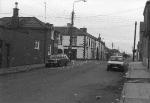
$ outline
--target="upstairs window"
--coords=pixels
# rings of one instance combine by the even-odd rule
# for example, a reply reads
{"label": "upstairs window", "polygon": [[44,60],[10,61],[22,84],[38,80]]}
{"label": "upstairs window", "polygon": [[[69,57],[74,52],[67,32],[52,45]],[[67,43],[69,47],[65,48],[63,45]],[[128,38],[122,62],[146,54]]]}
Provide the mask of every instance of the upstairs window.
{"label": "upstairs window", "polygon": [[40,48],[40,41],[36,40],[34,43],[34,49],[35,49],[39,50]]}
{"label": "upstairs window", "polygon": [[91,43],[90,38],[89,37],[89,47]]}
{"label": "upstairs window", "polygon": [[48,48],[48,55],[51,55],[51,45],[49,45]]}
{"label": "upstairs window", "polygon": [[78,37],[74,36],[72,38],[72,46],[76,46],[77,44],[77,38]]}
{"label": "upstairs window", "polygon": [[52,30],[51,33],[51,40],[54,40],[54,30]]}

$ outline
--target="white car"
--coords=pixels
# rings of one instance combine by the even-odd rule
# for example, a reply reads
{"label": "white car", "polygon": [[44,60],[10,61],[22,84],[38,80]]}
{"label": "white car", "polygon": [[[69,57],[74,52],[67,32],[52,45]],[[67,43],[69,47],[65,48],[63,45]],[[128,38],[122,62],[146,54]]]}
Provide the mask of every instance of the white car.
{"label": "white car", "polygon": [[122,56],[111,56],[107,64],[107,71],[114,70],[115,69],[116,70],[120,70],[124,72],[125,70],[125,65],[124,60]]}

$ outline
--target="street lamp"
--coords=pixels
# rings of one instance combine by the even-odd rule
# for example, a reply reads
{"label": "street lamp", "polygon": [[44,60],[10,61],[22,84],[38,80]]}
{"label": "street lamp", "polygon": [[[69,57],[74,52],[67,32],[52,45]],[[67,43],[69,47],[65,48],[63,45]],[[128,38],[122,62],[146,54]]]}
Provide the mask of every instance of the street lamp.
{"label": "street lamp", "polygon": [[82,2],[80,1],[86,2],[86,0],[78,0],[73,2],[73,7],[71,20],[71,24],[73,27],[74,23],[74,16],[75,12],[74,14],[75,3]]}
{"label": "street lamp", "polygon": [[74,14],[75,3],[82,2],[80,1],[86,2],[86,0],[77,0],[73,2],[73,8],[71,16],[71,25],[69,29],[70,33],[70,40],[69,53],[69,57],[71,61],[72,57],[71,59],[72,52],[72,40],[73,32],[74,20],[74,16],[75,12]]}
{"label": "street lamp", "polygon": [[135,47],[136,41],[136,34],[137,24],[137,20],[135,23],[135,30],[134,35],[134,39],[133,52],[133,63],[135,60],[135,55],[136,51]]}

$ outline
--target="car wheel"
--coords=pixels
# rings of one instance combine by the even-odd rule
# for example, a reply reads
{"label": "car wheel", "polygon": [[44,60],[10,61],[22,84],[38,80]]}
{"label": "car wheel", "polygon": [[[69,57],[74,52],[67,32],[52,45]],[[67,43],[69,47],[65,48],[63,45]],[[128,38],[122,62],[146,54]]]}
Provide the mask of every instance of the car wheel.
{"label": "car wheel", "polygon": [[45,67],[49,67],[49,64],[45,64]]}
{"label": "car wheel", "polygon": [[58,62],[56,65],[56,67],[59,67],[60,66]]}
{"label": "car wheel", "polygon": [[62,62],[60,62],[58,64],[60,68],[62,66]]}
{"label": "car wheel", "polygon": [[65,66],[69,65],[67,64],[69,63],[65,62]]}
{"label": "car wheel", "polygon": [[110,67],[107,67],[107,71],[110,71]]}
{"label": "car wheel", "polygon": [[123,66],[121,69],[121,72],[125,72],[125,68]]}

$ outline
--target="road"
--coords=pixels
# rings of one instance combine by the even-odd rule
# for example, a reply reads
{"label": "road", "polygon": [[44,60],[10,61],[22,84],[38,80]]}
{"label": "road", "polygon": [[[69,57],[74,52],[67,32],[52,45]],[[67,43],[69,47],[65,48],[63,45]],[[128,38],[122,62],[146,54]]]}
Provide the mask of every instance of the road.
{"label": "road", "polygon": [[44,68],[27,72],[21,73],[12,74],[1,76],[0,77],[0,103],[117,103],[118,100],[121,92],[123,80],[122,75],[123,77],[123,73],[114,71],[116,72],[111,71],[107,72],[106,69],[106,63],[104,62],[95,61],[91,61],[81,65],[77,65],[64,67],[52,68]]}

